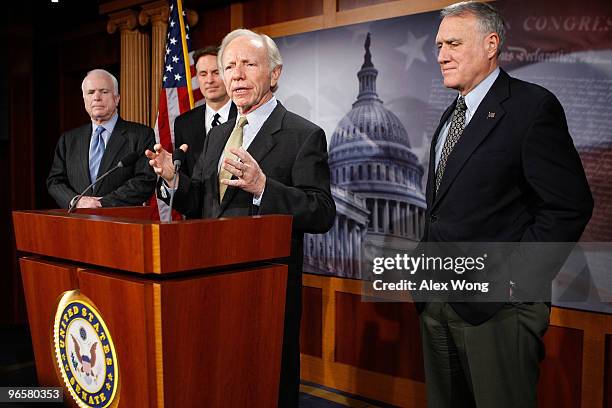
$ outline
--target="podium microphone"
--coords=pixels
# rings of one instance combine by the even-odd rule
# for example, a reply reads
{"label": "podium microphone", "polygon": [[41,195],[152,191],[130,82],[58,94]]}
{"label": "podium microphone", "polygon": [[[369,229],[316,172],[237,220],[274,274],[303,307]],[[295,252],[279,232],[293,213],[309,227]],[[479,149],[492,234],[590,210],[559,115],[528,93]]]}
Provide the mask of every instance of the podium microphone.
{"label": "podium microphone", "polygon": [[186,157],[186,153],[182,150],[180,148],[173,151],[173,163],[175,167],[175,176],[182,164]]}
{"label": "podium microphone", "polygon": [[170,200],[169,207],[170,209],[169,214],[169,218],[168,222],[172,222],[172,214],[174,194],[175,192],[174,187],[176,184],[176,178],[182,164],[186,157],[186,153],[182,149],[178,148],[173,151],[174,176],[172,182],[173,189],[170,193]]}
{"label": "podium microphone", "polygon": [[69,208],[68,213],[73,212],[81,198],[91,189],[93,189],[94,185],[118,169],[124,167],[128,167],[134,164],[142,155],[136,152],[131,152],[125,156],[112,168],[99,177],[93,182],[80,194],[73,199],[73,202]]}

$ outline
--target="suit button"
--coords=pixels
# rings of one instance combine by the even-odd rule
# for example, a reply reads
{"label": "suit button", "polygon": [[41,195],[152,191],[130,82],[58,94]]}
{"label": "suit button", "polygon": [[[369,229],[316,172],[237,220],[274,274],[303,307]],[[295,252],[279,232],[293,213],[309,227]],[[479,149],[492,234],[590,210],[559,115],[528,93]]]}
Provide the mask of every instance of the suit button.
{"label": "suit button", "polygon": [[433,223],[437,222],[438,218],[437,215],[433,214],[430,216],[430,220],[432,224]]}

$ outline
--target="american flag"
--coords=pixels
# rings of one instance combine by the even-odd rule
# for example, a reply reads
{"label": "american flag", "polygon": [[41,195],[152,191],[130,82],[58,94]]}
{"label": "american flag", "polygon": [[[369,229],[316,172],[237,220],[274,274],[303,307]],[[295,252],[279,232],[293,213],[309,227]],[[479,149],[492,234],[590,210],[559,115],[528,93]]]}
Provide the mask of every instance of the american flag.
{"label": "american flag", "polygon": [[[165,51],[164,67],[162,74],[162,87],[160,93],[158,113],[155,128],[156,141],[161,144],[168,151],[173,151],[174,135],[174,122],[177,116],[191,109],[195,106],[203,103],[203,97],[198,87],[191,51],[191,43],[189,35],[189,28],[181,0],[170,0],[170,10],[168,24],[168,30]],[[187,60],[189,67],[187,70]]]}
{"label": "american flag", "polygon": [[[198,105],[204,103],[204,98],[199,89],[195,75],[195,69],[192,57],[188,23],[183,9],[181,0],[169,0],[169,8],[168,30],[165,49],[164,66],[162,74],[162,87],[160,91],[158,114],[155,126],[156,143],[161,143],[165,150],[172,152],[174,145],[174,124],[176,117]],[[154,214],[158,214],[161,220],[169,220],[169,207],[154,197],[150,201]],[[172,219],[180,219],[180,215],[174,211]]]}

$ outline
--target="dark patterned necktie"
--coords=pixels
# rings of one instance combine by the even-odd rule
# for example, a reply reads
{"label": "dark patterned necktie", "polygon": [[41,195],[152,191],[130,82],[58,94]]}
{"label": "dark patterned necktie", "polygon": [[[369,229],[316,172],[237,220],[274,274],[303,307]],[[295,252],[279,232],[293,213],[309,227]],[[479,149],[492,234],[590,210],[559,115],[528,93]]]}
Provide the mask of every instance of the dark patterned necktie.
{"label": "dark patterned necktie", "polygon": [[465,124],[467,107],[463,96],[459,96],[455,107],[446,139],[444,144],[436,173],[435,184],[435,192],[437,193],[440,186],[448,158],[462,134]]}
{"label": "dark patterned necktie", "polygon": [[211,127],[213,127],[217,126],[221,124],[219,120],[220,118],[220,114],[218,113],[216,113],[213,118],[213,120],[211,124]]}

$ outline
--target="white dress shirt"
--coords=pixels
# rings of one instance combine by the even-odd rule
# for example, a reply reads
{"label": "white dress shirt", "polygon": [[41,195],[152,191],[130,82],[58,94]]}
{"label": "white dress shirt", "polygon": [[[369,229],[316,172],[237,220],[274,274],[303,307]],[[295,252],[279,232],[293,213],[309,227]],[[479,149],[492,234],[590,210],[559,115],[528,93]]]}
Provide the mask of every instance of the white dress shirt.
{"label": "white dress shirt", "polygon": [[217,112],[220,116],[219,121],[220,124],[225,123],[228,119],[231,107],[232,102],[230,98],[224,106],[217,111],[215,111],[206,103],[205,116],[205,125],[206,135],[211,130],[212,126],[212,122],[214,121],[214,117]]}
{"label": "white dress shirt", "polygon": [[92,131],[90,141],[90,152],[94,141],[95,143],[94,137],[96,129],[101,126],[105,129],[101,135],[104,141],[105,148],[108,147],[108,143],[114,129],[118,120],[118,114],[117,112],[107,121],[101,124],[97,124],[92,120]]}
{"label": "white dress shirt", "polygon": [[[498,67],[492,72],[464,97],[467,109],[466,114],[465,126],[467,126],[482,101],[499,75],[500,69]],[[452,117],[451,115],[441,130],[435,148],[435,169],[437,170],[444,144],[446,140]]]}

